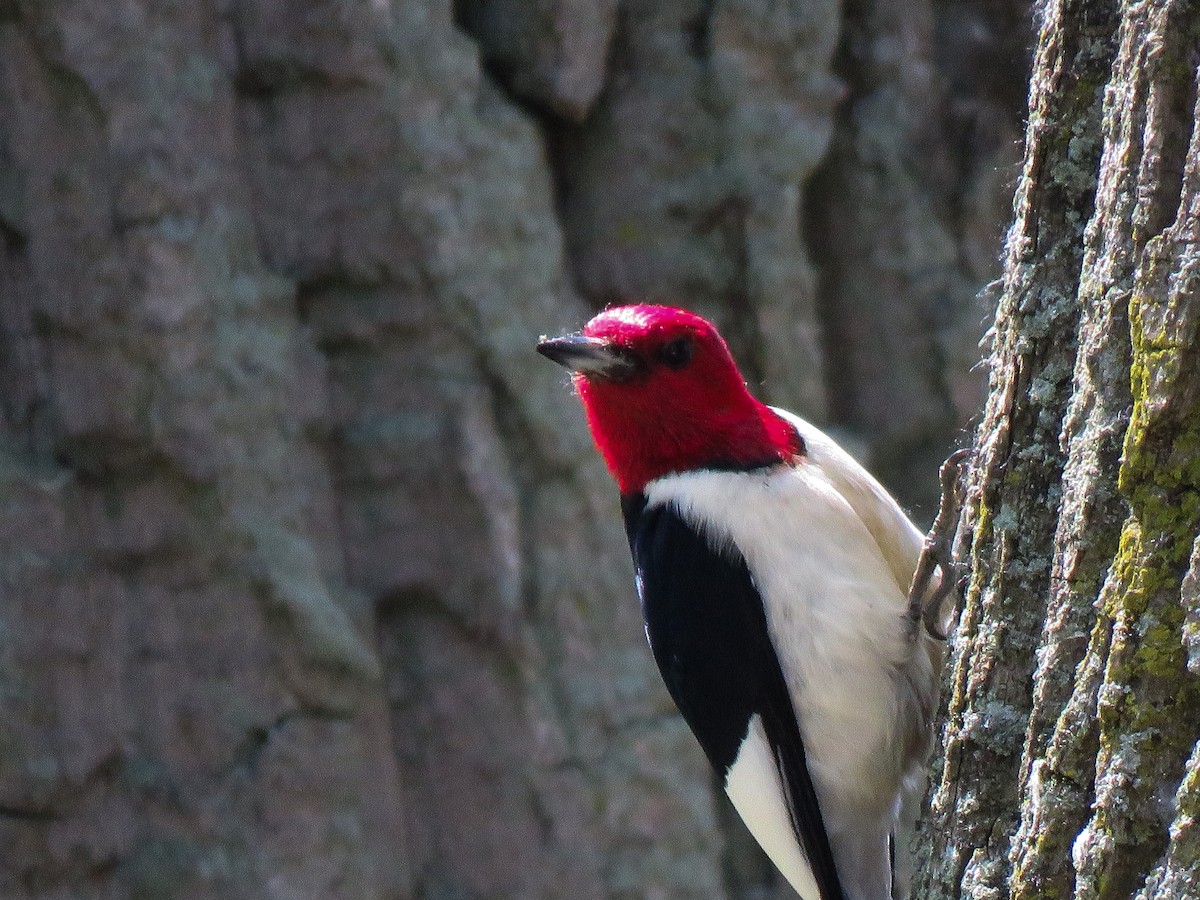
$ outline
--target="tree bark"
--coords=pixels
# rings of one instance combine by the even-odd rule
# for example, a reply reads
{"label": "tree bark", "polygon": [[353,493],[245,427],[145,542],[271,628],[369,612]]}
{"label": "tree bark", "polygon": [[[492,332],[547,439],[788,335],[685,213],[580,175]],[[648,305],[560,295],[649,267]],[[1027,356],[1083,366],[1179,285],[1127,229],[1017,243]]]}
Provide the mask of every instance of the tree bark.
{"label": "tree bark", "polygon": [[[991,0],[458,0],[0,0],[0,896],[7,898],[630,898],[779,896],[784,890],[735,820],[661,684],[644,640],[616,498],[561,373],[532,353],[539,334],[577,328],[599,305],[619,299],[661,299],[695,308],[721,322],[760,395],[835,427],[875,466],[915,442],[896,420],[829,402],[845,386],[920,418],[920,446],[940,454],[984,395],[972,366],[981,323],[973,288],[992,278],[1019,115],[1006,98],[1024,79],[1020,57],[981,92],[971,76],[1025,43],[993,23]],[[936,500],[936,474],[892,467],[896,491],[917,508]],[[856,58],[871,60],[871,79],[850,79]],[[922,297],[918,315],[894,307],[908,295]]]}
{"label": "tree bark", "polygon": [[989,401],[977,438],[977,464],[966,521],[971,533],[971,580],[947,670],[944,729],[937,754],[919,897],[1195,897],[1200,846],[1194,823],[1200,754],[1200,658],[1197,654],[1196,573],[1200,503],[1200,268],[1200,152],[1196,86],[1200,9],[1191,2],[1067,2],[1041,4],[1025,154],[994,328]]}

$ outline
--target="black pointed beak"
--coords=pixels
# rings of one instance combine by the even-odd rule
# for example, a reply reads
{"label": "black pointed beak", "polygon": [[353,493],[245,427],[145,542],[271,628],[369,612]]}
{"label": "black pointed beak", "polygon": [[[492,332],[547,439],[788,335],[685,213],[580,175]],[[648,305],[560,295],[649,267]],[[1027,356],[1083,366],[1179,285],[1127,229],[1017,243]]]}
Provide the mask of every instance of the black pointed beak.
{"label": "black pointed beak", "polygon": [[536,348],[540,354],[572,371],[590,377],[599,377],[616,381],[627,379],[637,371],[638,365],[636,360],[629,352],[606,340],[577,334],[554,338],[542,338]]}

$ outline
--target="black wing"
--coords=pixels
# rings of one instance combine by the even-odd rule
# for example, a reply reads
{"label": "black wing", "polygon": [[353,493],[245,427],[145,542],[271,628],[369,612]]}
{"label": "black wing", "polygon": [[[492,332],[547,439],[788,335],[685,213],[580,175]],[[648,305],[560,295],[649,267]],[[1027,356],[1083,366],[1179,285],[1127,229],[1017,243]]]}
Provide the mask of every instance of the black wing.
{"label": "black wing", "polygon": [[800,730],[780,665],[769,637],[763,604],[743,557],[733,547],[719,552],[669,504],[647,508],[644,495],[623,498],[622,507],[636,571],[647,633],[656,662],[670,694],[719,775],[724,776],[735,761],[753,715],[759,714],[786,789],[793,827],[824,900],[844,899],[809,771]]}

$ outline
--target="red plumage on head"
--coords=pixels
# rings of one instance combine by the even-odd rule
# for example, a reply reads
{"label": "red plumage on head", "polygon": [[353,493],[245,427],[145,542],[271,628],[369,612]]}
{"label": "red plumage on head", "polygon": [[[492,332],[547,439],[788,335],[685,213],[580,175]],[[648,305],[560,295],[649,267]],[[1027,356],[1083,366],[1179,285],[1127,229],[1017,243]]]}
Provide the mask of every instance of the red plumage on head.
{"label": "red plumage on head", "polygon": [[639,493],[649,481],[664,475],[706,468],[746,469],[791,461],[803,454],[803,443],[793,427],[750,394],[724,340],[710,322],[687,310],[653,305],[633,305],[606,309],[585,325],[583,335],[608,341],[639,364],[634,375],[618,380],[576,374],[575,385],[584,406],[593,438],[623,494]]}

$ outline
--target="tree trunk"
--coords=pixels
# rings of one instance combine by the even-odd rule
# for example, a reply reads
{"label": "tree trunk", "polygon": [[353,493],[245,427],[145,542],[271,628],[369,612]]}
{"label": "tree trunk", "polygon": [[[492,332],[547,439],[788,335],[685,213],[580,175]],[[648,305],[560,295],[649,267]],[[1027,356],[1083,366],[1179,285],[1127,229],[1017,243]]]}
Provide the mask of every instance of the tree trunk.
{"label": "tree trunk", "polygon": [[1194,823],[1200,796],[1200,616],[1197,603],[1200,557],[1200,176],[1196,75],[1200,54],[1200,8],[1192,2],[1067,2],[1041,4],[1023,174],[1019,183],[993,338],[989,403],[978,433],[976,468],[967,521],[972,534],[970,583],[949,663],[945,716],[925,837],[921,897],[1195,897],[1200,873],[1200,836]]}
{"label": "tree trunk", "polygon": [[[993,14],[994,0],[117,0],[0,0],[0,896],[7,898],[570,898],[765,897],[782,891],[714,789],[702,754],[671,706],[645,645],[616,498],[560,372],[532,353],[538,335],[576,327],[612,299],[662,298],[720,320],[761,395],[846,432],[871,464],[943,453],[984,394],[972,366],[982,318],[974,289],[992,277],[1020,114],[1007,100],[1024,77],[1019,13]],[[928,509],[937,484],[930,467],[890,466],[905,502]]]}

